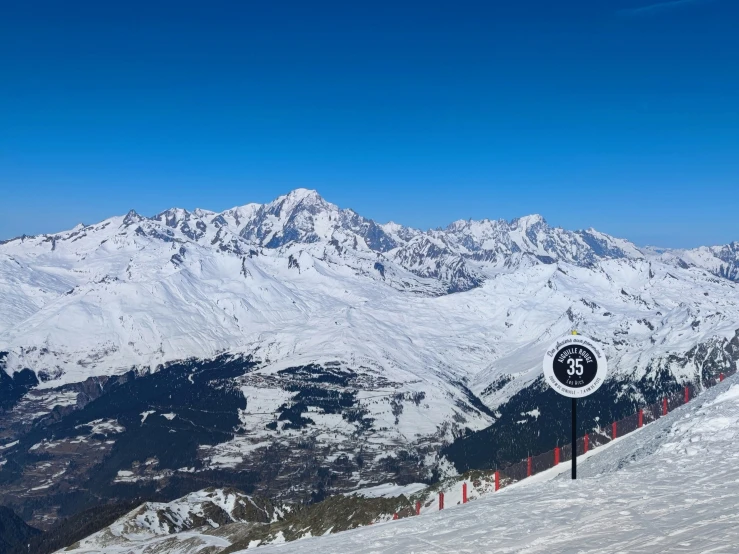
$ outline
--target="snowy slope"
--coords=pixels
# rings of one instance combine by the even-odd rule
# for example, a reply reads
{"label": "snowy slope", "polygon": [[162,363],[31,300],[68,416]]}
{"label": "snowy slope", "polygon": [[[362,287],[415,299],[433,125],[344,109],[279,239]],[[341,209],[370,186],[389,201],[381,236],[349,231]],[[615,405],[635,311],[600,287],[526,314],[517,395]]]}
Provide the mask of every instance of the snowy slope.
{"label": "snowy slope", "polygon": [[[438,513],[435,501],[423,509],[421,516],[392,521],[387,517],[379,518],[373,526],[274,546],[260,545],[258,552],[345,553],[415,552],[428,554],[448,552],[677,552],[734,551],[739,493],[734,466],[739,453],[739,385],[735,376],[688,404],[640,430],[594,450],[580,460],[578,482],[569,481],[568,463],[496,492],[470,489],[471,503],[461,506],[458,491],[446,490],[446,510]],[[72,552],[180,554],[186,552],[218,552],[246,536],[250,552],[261,543],[247,538],[251,527],[237,524],[227,528],[200,518],[200,524],[166,530],[155,524],[157,511],[148,503],[100,532],[81,542]],[[223,490],[194,494],[166,505],[155,505],[159,513],[182,513],[181,519],[192,519],[191,513],[202,513],[204,500],[225,505]],[[423,494],[421,485],[400,487],[387,485],[360,492],[365,497]],[[242,516],[231,520],[238,523],[250,520]],[[224,510],[233,513],[233,500]],[[270,541],[281,542],[279,534]]]}
{"label": "snowy slope", "polygon": [[168,503],[146,503],[122,517],[106,528],[80,541],[72,551],[81,552],[197,552],[210,548],[219,551],[232,543],[233,535],[219,533],[219,528],[235,523],[242,523],[247,530],[252,524],[264,524],[281,517],[282,511],[237,491],[218,489],[206,489]]}
{"label": "snowy slope", "polygon": [[735,281],[739,281],[739,242],[734,242],[724,246],[702,247],[690,250],[668,250],[656,253],[661,260],[684,267],[697,267],[705,269],[718,276]]}
{"label": "snowy slope", "polygon": [[[42,505],[29,491],[42,482],[59,495],[35,517],[52,522],[67,490],[106,495],[102,484],[170,485],[174,496],[178,479],[211,471],[256,472],[259,494],[280,500],[317,497],[399,479],[408,484],[451,469],[439,456],[440,449],[464,435],[489,428],[516,396],[537,388],[543,351],[553,338],[575,329],[605,344],[614,396],[639,402],[687,382],[698,382],[739,364],[739,284],[713,259],[731,259],[732,247],[691,251],[695,264],[673,254],[644,249],[594,230],[572,231],[550,226],[537,214],[509,221],[457,221],[445,229],[422,231],[392,223],[381,225],[322,199],[316,192],[300,189],[264,205],[249,204],[222,212],[174,209],[147,218],[134,212],[58,234],[16,238],[0,245],[0,366],[9,376],[29,367],[41,382],[21,399],[0,397],[12,410],[2,416],[0,445],[17,444],[0,452],[0,467],[19,467],[0,499],[18,508]],[[185,432],[199,437],[186,458],[174,458],[163,440],[146,442],[152,425],[173,441]],[[101,442],[92,430],[99,419],[114,422],[125,430]],[[101,491],[90,491],[84,484],[109,454],[116,465],[97,478]],[[53,459],[39,467],[27,453],[35,446]],[[128,383],[129,398],[114,396],[117,381]],[[230,411],[214,422],[211,413],[222,401]],[[113,456],[111,450],[149,449],[126,456]],[[178,391],[187,391],[189,406],[178,404]],[[62,418],[64,440],[51,426]],[[144,396],[152,389],[169,392],[155,398]],[[90,466],[71,464],[72,452]],[[515,418],[507,435],[519,435]],[[96,407],[83,408],[104,393]]]}
{"label": "snowy slope", "polygon": [[264,554],[298,552],[305,554],[406,552],[410,553],[485,552],[558,552],[581,551],[646,553],[661,552],[734,552],[739,538],[739,482],[736,478],[736,461],[739,457],[739,386],[733,378],[692,403],[640,431],[624,438],[582,464],[577,482],[571,482],[565,475],[554,481],[506,489],[466,505],[453,507],[444,511],[324,537],[260,549]]}
{"label": "snowy slope", "polygon": [[[673,353],[681,354],[714,337],[731,338],[739,325],[739,288],[730,280],[713,276],[727,270],[708,264],[689,266],[673,255],[646,256],[630,243],[591,230],[575,232],[549,227],[539,215],[511,221],[458,221],[443,230],[420,232],[394,225],[380,226],[350,210],[339,209],[313,192],[300,189],[267,205],[250,204],[221,213],[173,209],[148,219],[134,212],[61,234],[19,238],[0,246],[0,351],[8,351],[5,372],[29,367],[44,377],[48,386],[192,357],[209,358],[224,352],[244,352],[285,364],[348,359],[372,361],[394,381],[425,380],[435,372],[444,380],[470,380],[478,393],[503,374],[527,377],[488,399],[494,405],[530,380],[526,374],[550,337],[576,327],[614,345],[608,354],[620,371],[643,373],[650,360]],[[710,250],[698,250],[691,255],[704,260]]]}

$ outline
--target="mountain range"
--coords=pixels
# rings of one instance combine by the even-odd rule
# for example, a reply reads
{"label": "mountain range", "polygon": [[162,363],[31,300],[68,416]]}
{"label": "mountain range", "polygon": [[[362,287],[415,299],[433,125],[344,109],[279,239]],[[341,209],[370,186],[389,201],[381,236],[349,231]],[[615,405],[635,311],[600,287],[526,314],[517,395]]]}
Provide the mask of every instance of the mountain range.
{"label": "mountain range", "polygon": [[0,243],[0,501],[43,530],[61,517],[109,500],[167,502],[206,487],[233,487],[273,500],[315,502],[333,494],[384,482],[428,481],[471,467],[492,467],[550,447],[566,438],[569,423],[561,413],[567,406],[541,380],[541,357],[552,340],[575,329],[602,344],[609,361],[609,382],[582,406],[581,429],[593,430],[689,382],[700,384],[739,362],[739,243],[688,250],[645,249],[595,230],[572,231],[551,226],[538,214],[511,220],[456,221],[443,229],[421,231],[393,223],[380,224],[323,200],[315,191],[298,189],[267,204],[249,204],[221,212],[173,209],[148,218],[134,212],[56,234],[21,237]]}

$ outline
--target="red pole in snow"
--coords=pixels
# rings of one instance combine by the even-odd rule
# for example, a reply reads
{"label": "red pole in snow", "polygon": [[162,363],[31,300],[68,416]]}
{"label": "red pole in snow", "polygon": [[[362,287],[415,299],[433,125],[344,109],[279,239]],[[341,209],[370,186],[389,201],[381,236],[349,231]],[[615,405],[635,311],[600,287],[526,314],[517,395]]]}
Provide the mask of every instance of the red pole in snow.
{"label": "red pole in snow", "polygon": [[[589,436],[590,435],[586,434],[584,436],[584,453],[587,453],[589,449]],[[574,447],[576,448],[576,444]]]}
{"label": "red pole in snow", "polygon": [[393,520],[397,520],[398,518],[398,514],[396,513],[394,513],[393,518]]}
{"label": "red pole in snow", "polygon": [[496,469],[495,476],[495,491],[498,491],[500,488],[500,472],[497,470]]}
{"label": "red pole in snow", "polygon": [[690,400],[690,396],[689,387],[686,386],[684,389],[684,399],[685,403],[688,403]]}
{"label": "red pole in snow", "polygon": [[638,426],[640,429],[643,425],[643,411],[641,408],[638,412]]}
{"label": "red pole in snow", "polygon": [[613,422],[612,425],[612,440],[616,439],[617,437],[617,422]]}
{"label": "red pole in snow", "polygon": [[559,464],[560,462],[560,449],[559,447],[555,447],[554,452],[554,464],[555,466]]}
{"label": "red pole in snow", "polygon": [[665,416],[667,415],[668,411],[667,399],[665,398],[663,398],[663,404],[662,415]]}
{"label": "red pole in snow", "polygon": [[467,483],[465,482],[463,483],[462,492],[462,500],[463,504],[468,502],[467,489]]}
{"label": "red pole in snow", "polygon": [[530,455],[527,460],[527,477],[530,477],[532,474],[532,458]]}
{"label": "red pole in snow", "polygon": [[416,504],[415,509],[416,515],[420,515],[421,509],[421,503],[420,501],[416,501]]}
{"label": "red pole in snow", "polygon": [[439,510],[443,510],[444,508],[444,494],[445,493],[441,492],[439,494]]}
{"label": "red pole in snow", "polygon": [[724,373],[720,373],[719,378],[719,380],[721,383],[724,379],[725,378]]}

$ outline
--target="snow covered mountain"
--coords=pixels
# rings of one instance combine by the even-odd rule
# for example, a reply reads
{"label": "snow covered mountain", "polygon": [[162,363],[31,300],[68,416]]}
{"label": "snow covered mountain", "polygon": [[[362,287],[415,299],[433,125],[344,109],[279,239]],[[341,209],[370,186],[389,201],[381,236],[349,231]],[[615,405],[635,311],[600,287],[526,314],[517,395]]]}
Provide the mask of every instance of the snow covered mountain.
{"label": "snow covered mountain", "polygon": [[[569,464],[562,464],[496,492],[479,477],[467,477],[471,503],[461,506],[461,480],[453,480],[424,490],[422,486],[398,487],[388,486],[362,491],[367,497],[386,496],[381,502],[346,504],[347,496],[310,507],[304,515],[275,519],[273,511],[236,512],[232,507],[255,505],[249,496],[209,489],[166,504],[143,505],[102,530],[64,550],[79,554],[124,552],[158,554],[250,552],[259,547],[258,552],[342,553],[349,552],[466,552],[509,551],[544,552],[598,549],[605,552],[699,551],[732,551],[736,542],[736,504],[739,494],[733,461],[739,453],[737,438],[739,419],[739,386],[733,377],[667,416],[580,458],[578,482],[569,480]],[[416,498],[422,502],[421,516],[403,512],[393,506],[413,506]],[[439,512],[437,498],[439,490],[445,491],[447,508]],[[392,521],[393,509],[402,513],[400,521]]]}
{"label": "snow covered mountain", "polygon": [[[3,292],[0,316],[0,349],[8,352],[5,369],[9,373],[28,366],[52,383],[80,381],[86,377],[193,357],[210,357],[225,352],[273,351],[270,359],[284,356],[286,351],[306,350],[309,357],[322,354],[317,347],[299,348],[280,331],[289,329],[294,338],[312,334],[306,327],[323,328],[341,323],[341,335],[377,332],[366,311],[389,327],[389,345],[425,322],[437,323],[440,312],[455,313],[465,301],[483,305],[504,287],[531,296],[546,286],[548,297],[567,296],[574,310],[597,311],[574,296],[590,293],[589,303],[611,296],[628,306],[657,305],[637,294],[665,295],[688,286],[702,290],[676,292],[686,307],[722,307],[722,299],[704,298],[703,283],[718,284],[717,295],[733,303],[736,290],[728,281],[737,280],[738,245],[654,254],[594,230],[573,232],[548,226],[541,216],[529,216],[511,221],[457,221],[445,229],[422,232],[393,224],[381,225],[324,201],[315,191],[299,189],[266,205],[251,204],[221,213],[172,209],[148,219],[133,212],[63,233],[13,239],[0,245],[0,286]],[[416,317],[418,325],[408,326],[393,316],[399,311]],[[463,297],[436,298],[461,290],[470,293]],[[535,318],[549,325],[555,320],[537,313]],[[467,313],[462,318],[472,321],[481,316]],[[592,290],[575,291],[581,282]],[[500,341],[487,340],[490,349]],[[520,308],[510,298],[504,303]],[[521,335],[518,329],[503,334]],[[500,320],[486,324],[498,328]]]}
{"label": "snow covered mountain", "polygon": [[[77,543],[75,550],[86,552],[100,552],[108,548],[120,551],[122,546],[125,550],[140,548],[152,553],[209,551],[220,551],[238,539],[239,534],[246,534],[252,526],[275,521],[283,516],[279,509],[237,491],[211,488],[189,494],[182,498],[168,503],[145,503],[101,531]],[[241,524],[237,532],[234,528],[234,523]],[[221,527],[227,531],[220,533]]]}
{"label": "snow covered mountain", "polygon": [[[452,468],[438,453],[447,445],[488,429],[487,463],[509,436],[521,437],[520,448],[551,449],[539,441],[556,441],[563,428],[539,433],[557,404],[540,380],[542,354],[552,338],[575,329],[604,343],[612,378],[583,420],[586,425],[648,400],[685,382],[701,382],[739,361],[739,290],[736,246],[655,252],[593,230],[571,231],[549,226],[539,215],[507,221],[457,221],[445,229],[422,231],[391,223],[382,225],[325,201],[316,192],[300,189],[265,205],[250,204],[222,212],[173,209],[149,218],[133,212],[59,234],[16,238],[0,246],[0,384],[0,456],[0,490],[0,500],[18,508],[34,504],[34,525],[45,526],[73,501],[85,507],[112,494],[125,498],[151,490],[167,501],[209,484],[238,487],[273,499],[314,500],[366,484],[429,479]],[[84,490],[84,501],[65,493]],[[459,469],[461,454],[449,455]],[[50,499],[39,509],[38,495]]]}
{"label": "snow covered mountain", "polygon": [[668,263],[676,264],[682,267],[697,267],[706,269],[716,275],[739,283],[739,242],[735,242],[723,246],[701,247],[691,250],[669,250],[661,253],[661,259]]}

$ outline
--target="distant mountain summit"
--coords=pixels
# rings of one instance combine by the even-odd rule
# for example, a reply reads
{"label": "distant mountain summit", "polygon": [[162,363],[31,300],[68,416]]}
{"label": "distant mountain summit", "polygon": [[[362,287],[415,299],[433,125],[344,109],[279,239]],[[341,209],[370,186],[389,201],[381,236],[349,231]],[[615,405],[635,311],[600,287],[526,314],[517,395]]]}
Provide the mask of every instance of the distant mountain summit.
{"label": "distant mountain summit", "polygon": [[[739,364],[739,249],[737,244],[688,250],[641,248],[593,229],[574,231],[550,226],[540,214],[506,220],[459,220],[442,229],[418,230],[395,223],[381,224],[325,201],[316,191],[298,189],[267,204],[250,204],[221,211],[171,209],[149,218],[134,212],[63,232],[16,239],[0,244],[0,380],[11,387],[0,395],[0,478],[11,484],[0,500],[23,514],[33,509],[40,525],[114,494],[122,501],[149,496],[171,500],[207,485],[241,488],[274,500],[316,501],[363,484],[428,480],[455,470],[442,453],[450,443],[477,436],[488,441],[451,450],[457,468],[515,460],[522,453],[548,450],[567,438],[557,416],[564,408],[541,380],[543,350],[558,336],[577,330],[603,345],[609,364],[609,381],[582,408],[582,429],[597,429],[689,383],[698,385]],[[39,493],[50,500],[36,505]]]}
{"label": "distant mountain summit", "polygon": [[[614,267],[645,268],[653,275],[656,267],[703,270],[730,283],[739,280],[739,243],[688,250],[642,250],[631,243],[591,229],[576,232],[550,226],[540,214],[511,220],[459,220],[442,229],[423,231],[392,223],[383,225],[326,201],[315,190],[297,189],[266,204],[249,204],[221,212],[173,208],[149,218],[132,211],[122,216],[55,234],[16,238],[0,245],[0,286],[3,308],[0,318],[0,347],[8,352],[7,371],[48,360],[35,369],[50,377],[63,374],[73,365],[77,375],[90,373],[79,368],[106,365],[105,358],[116,358],[115,368],[230,350],[255,343],[244,340],[244,324],[258,313],[257,322],[270,323],[263,309],[281,309],[281,316],[290,319],[301,304],[291,299],[284,308],[277,308],[272,295],[279,295],[278,304],[317,276],[340,289],[345,281],[380,292],[384,288],[425,298],[468,291],[510,275],[550,266],[567,275],[566,267],[585,268],[596,274],[610,273]],[[183,314],[197,308],[197,335],[188,335],[190,327],[173,308],[184,301]],[[222,339],[196,338],[206,328],[222,330]],[[323,314],[320,292],[311,297],[312,308]],[[55,343],[55,358],[48,358]],[[59,332],[66,337],[57,344]],[[263,278],[264,286],[253,288]],[[85,362],[91,351],[98,352]]]}

